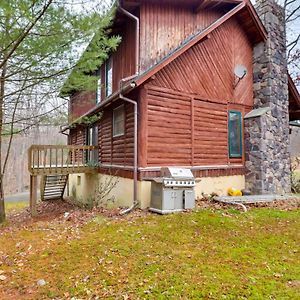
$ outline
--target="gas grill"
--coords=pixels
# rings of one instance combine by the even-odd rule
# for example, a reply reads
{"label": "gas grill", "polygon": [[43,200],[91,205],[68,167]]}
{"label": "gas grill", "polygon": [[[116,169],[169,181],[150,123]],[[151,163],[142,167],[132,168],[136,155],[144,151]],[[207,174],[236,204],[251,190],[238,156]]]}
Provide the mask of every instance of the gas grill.
{"label": "gas grill", "polygon": [[190,169],[170,167],[166,168],[161,168],[161,177],[155,178],[153,179],[151,187],[151,205],[150,210],[161,214],[165,214],[184,210],[185,209],[193,209],[195,206],[195,193],[194,189],[195,185],[195,179]]}

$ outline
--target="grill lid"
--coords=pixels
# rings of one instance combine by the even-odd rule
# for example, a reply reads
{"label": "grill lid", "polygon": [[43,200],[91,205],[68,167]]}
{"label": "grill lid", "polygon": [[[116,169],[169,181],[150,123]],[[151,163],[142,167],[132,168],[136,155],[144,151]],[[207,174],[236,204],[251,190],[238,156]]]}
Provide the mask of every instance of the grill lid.
{"label": "grill lid", "polygon": [[183,179],[194,179],[194,177],[190,169],[182,168],[170,167],[166,167],[168,168],[162,168],[161,171],[161,176],[163,177],[172,178],[176,180]]}

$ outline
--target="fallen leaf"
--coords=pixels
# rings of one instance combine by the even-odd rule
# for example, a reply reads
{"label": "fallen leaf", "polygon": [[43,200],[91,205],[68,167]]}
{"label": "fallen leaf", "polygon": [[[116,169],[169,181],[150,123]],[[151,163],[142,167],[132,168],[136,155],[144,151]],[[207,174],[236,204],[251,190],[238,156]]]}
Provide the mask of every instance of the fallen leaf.
{"label": "fallen leaf", "polygon": [[7,278],[5,275],[0,275],[0,281],[5,281]]}
{"label": "fallen leaf", "polygon": [[37,285],[40,286],[45,286],[46,285],[46,281],[43,279],[41,279],[37,281]]}

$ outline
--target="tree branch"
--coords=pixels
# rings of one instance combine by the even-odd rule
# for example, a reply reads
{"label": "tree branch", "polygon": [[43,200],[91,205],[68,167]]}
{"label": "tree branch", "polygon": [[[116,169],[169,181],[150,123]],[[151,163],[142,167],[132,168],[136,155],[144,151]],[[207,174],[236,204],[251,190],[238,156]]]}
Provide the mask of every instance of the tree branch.
{"label": "tree branch", "polygon": [[41,11],[37,16],[35,20],[29,25],[27,29],[26,28],[22,34],[21,34],[13,45],[12,47],[3,60],[0,64],[0,69],[2,68],[7,61],[16,50],[26,37],[28,34],[36,24],[44,15],[49,7],[53,1],[54,0],[48,0],[48,1]]}

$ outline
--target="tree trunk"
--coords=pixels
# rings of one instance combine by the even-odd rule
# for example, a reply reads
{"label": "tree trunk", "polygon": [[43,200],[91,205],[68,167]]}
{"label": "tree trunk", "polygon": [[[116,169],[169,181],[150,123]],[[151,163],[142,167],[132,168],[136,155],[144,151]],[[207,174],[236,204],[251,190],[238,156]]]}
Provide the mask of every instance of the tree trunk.
{"label": "tree trunk", "polygon": [[4,222],[6,218],[5,211],[4,199],[3,184],[3,177],[1,174],[0,179],[0,223],[3,223]]}
{"label": "tree trunk", "polygon": [[4,175],[2,169],[2,137],[3,117],[3,107],[5,91],[5,80],[7,64],[6,62],[2,67],[1,75],[0,80],[0,223],[4,223],[6,216],[5,211],[4,194],[3,177]]}

